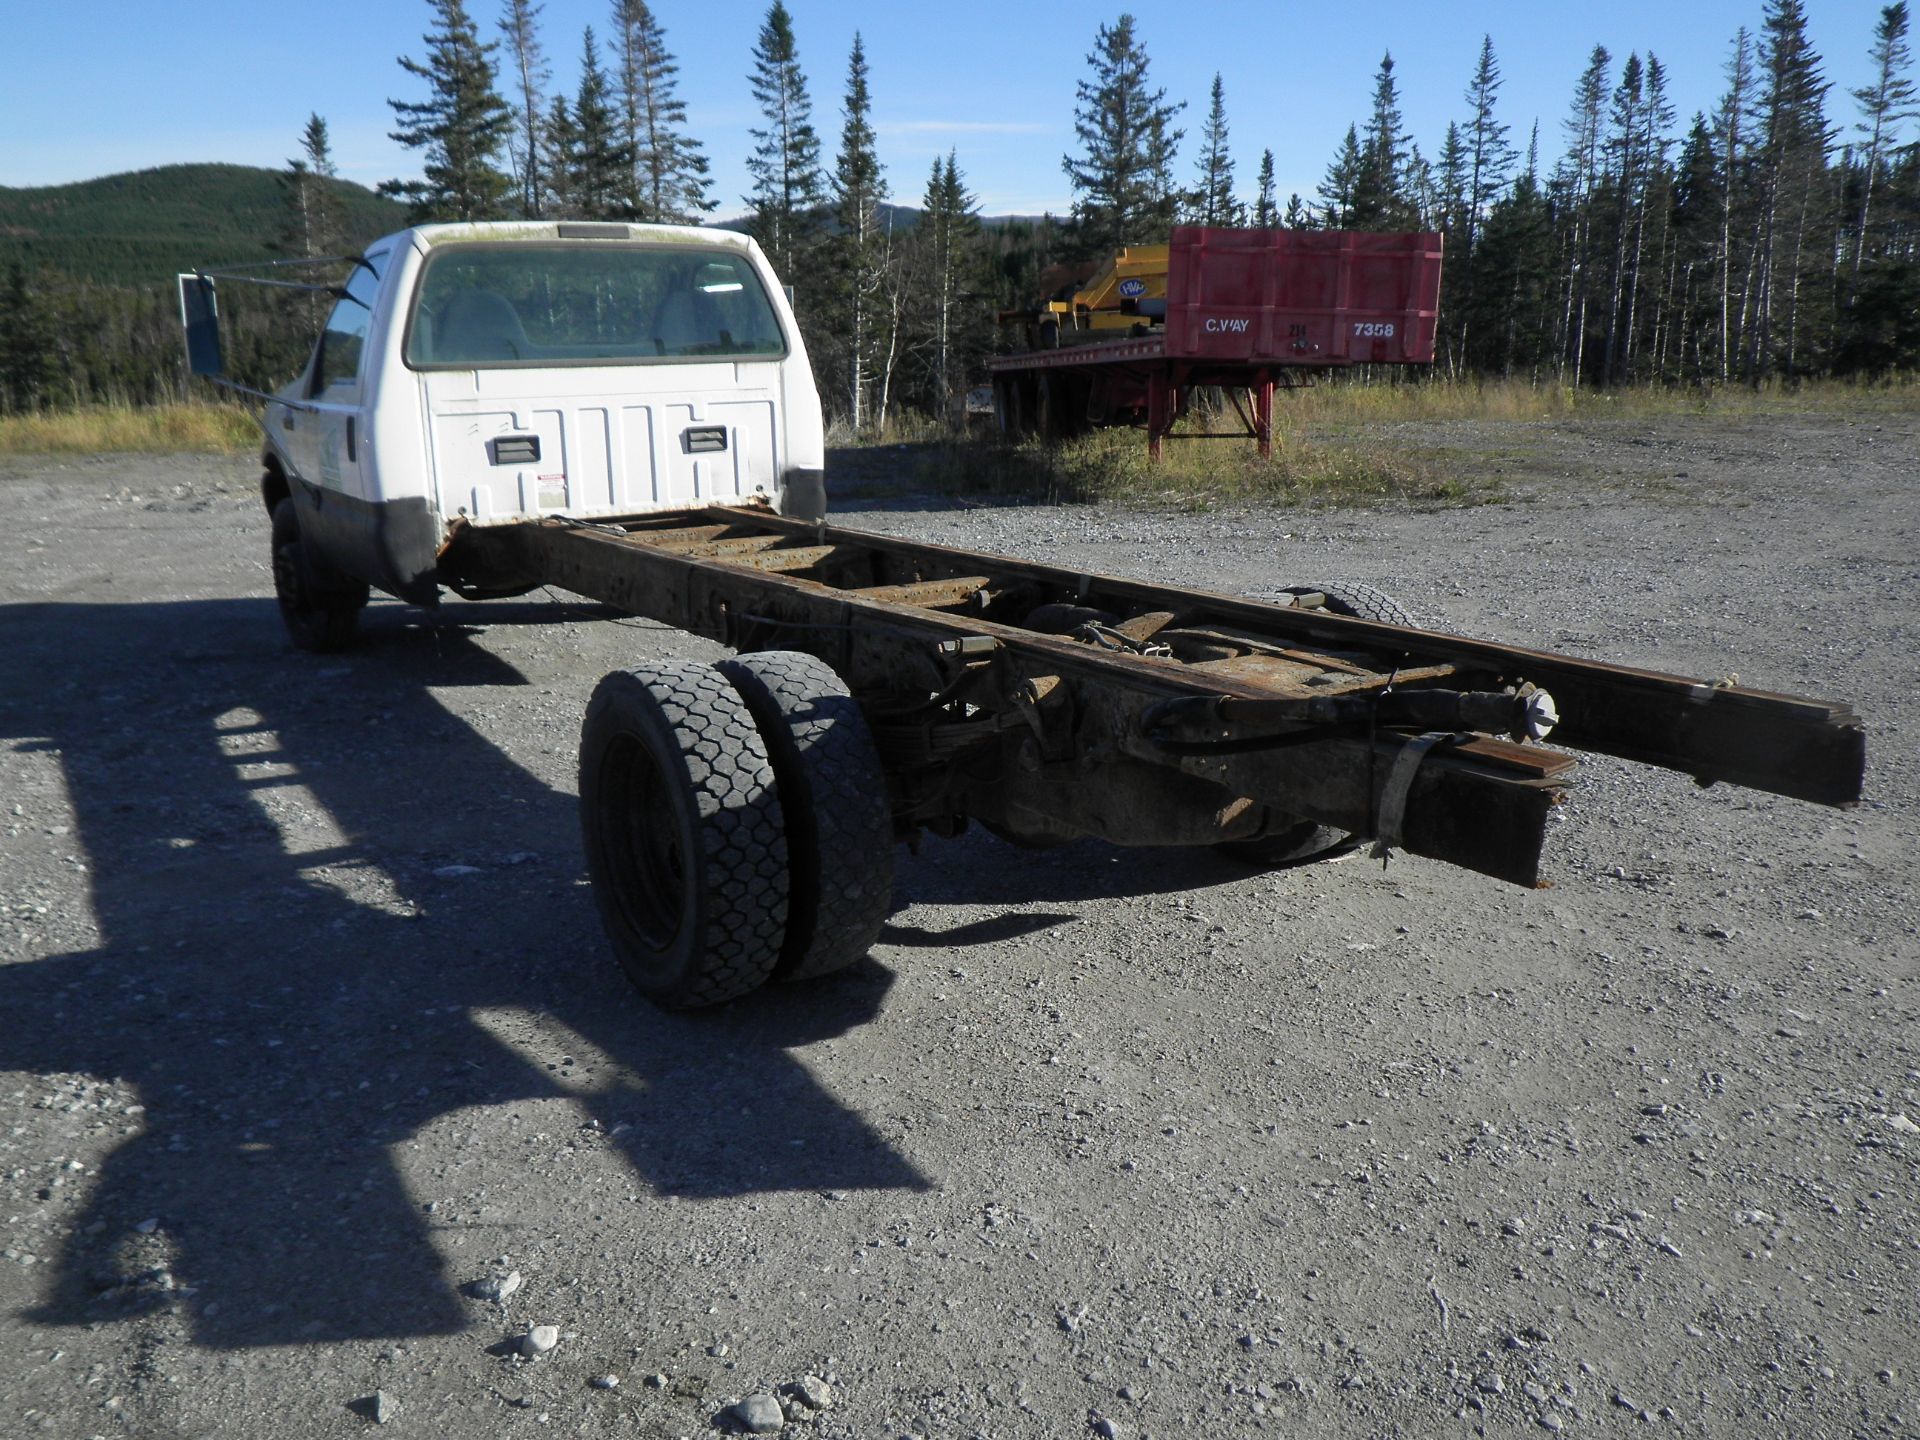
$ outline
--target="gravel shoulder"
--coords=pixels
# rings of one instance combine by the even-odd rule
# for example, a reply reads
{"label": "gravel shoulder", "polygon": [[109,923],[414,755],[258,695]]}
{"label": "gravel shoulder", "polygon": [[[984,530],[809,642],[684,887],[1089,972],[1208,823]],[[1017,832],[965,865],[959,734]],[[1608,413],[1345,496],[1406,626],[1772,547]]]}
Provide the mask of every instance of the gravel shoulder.
{"label": "gravel shoulder", "polygon": [[[873,956],[840,977],[772,989],[712,1013],[666,1016],[635,998],[606,955],[584,879],[573,796],[578,723],[593,682],[620,664],[718,655],[694,638],[544,595],[422,613],[377,601],[350,656],[299,655],[280,632],[250,465],[188,456],[0,463],[0,1434],[148,1436],[702,1435],[742,1398],[817,1375],[834,1398],[786,1427],[823,1436],[1407,1436],[1658,1431],[1708,1437],[1919,1435],[1920,912],[1915,814],[1920,792],[1920,419],[1883,415],[1401,426],[1406,444],[1488,457],[1511,500],[1493,506],[1160,513],[899,496],[858,501],[848,524],[1231,592],[1355,577],[1381,586],[1438,627],[1852,703],[1869,725],[1868,802],[1843,813],[1590,759],[1550,839],[1551,889],[1526,893],[1418,859],[1344,862],[1258,876],[1191,852],[1015,851],[980,833],[898,855],[898,902]],[[516,1337],[551,1324],[554,1347],[529,1358]],[[513,1272],[522,1282],[501,1299],[473,1287]]]}

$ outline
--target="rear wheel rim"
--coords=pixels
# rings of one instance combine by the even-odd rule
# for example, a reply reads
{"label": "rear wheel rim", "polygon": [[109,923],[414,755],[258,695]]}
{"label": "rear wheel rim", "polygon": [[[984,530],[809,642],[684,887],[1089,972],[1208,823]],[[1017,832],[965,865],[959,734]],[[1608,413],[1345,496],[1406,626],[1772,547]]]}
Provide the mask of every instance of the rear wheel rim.
{"label": "rear wheel rim", "polygon": [[635,735],[615,736],[606,749],[604,763],[606,801],[598,817],[612,884],[609,888],[624,925],[645,948],[662,954],[674,944],[684,927],[688,888],[687,851],[672,801],[670,784],[650,748]]}

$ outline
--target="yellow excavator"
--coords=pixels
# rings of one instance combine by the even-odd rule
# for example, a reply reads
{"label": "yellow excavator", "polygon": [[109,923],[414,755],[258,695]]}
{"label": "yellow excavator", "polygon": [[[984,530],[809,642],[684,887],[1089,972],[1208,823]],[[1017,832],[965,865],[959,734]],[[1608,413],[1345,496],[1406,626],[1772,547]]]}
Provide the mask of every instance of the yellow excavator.
{"label": "yellow excavator", "polygon": [[1067,344],[1149,333],[1164,326],[1170,251],[1169,245],[1127,246],[1096,266],[1058,267],[1042,279],[1048,297],[1032,310],[1003,311],[997,316],[1002,325],[1025,324],[1029,329],[1028,348],[1051,349]]}

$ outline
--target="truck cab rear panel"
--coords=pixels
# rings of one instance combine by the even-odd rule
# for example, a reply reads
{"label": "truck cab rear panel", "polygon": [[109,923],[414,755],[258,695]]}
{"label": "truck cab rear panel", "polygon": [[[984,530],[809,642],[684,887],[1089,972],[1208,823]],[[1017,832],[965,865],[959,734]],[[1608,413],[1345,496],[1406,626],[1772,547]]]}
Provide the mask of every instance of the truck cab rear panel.
{"label": "truck cab rear panel", "polygon": [[373,243],[357,261],[303,374],[271,398],[264,417],[269,503],[283,492],[295,502],[303,534],[337,569],[406,600],[431,604],[442,581],[437,562],[451,524],[490,525],[563,514],[584,518],[708,504],[761,504],[808,519],[824,513],[823,434],[811,368],[783,291],[751,239],[725,232],[620,224],[514,224],[420,226]]}

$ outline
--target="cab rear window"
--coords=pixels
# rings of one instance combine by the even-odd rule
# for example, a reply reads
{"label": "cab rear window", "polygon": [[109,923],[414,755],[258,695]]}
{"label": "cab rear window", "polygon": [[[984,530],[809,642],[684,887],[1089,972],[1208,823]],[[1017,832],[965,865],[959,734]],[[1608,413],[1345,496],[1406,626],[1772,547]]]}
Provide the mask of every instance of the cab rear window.
{"label": "cab rear window", "polygon": [[694,247],[531,243],[444,246],[430,254],[417,288],[405,342],[405,360],[412,368],[512,368],[643,363],[666,360],[783,356],[787,347],[772,306],[752,265],[738,253]]}

